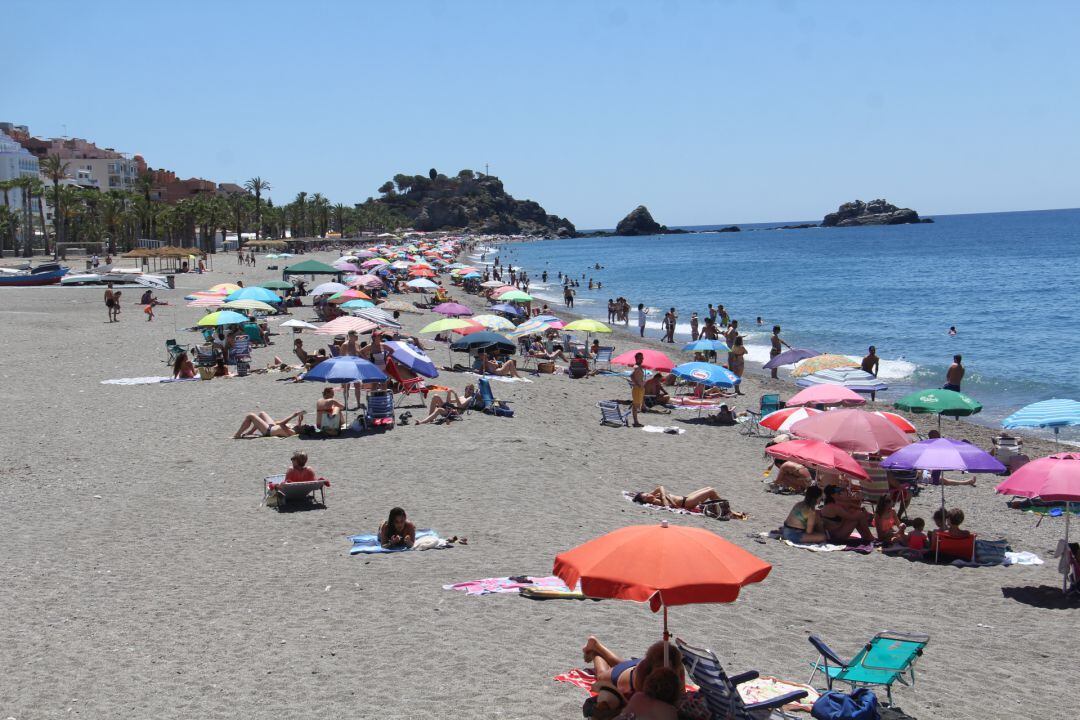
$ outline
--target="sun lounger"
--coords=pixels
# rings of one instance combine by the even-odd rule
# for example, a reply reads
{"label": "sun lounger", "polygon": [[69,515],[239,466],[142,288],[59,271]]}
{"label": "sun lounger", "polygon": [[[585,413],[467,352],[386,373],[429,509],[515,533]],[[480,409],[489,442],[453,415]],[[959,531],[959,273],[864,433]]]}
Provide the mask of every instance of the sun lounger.
{"label": "sun lounger", "polygon": [[891,688],[896,681],[913,686],[915,682],[914,664],[922,654],[929,641],[929,635],[883,631],[874,636],[851,660],[845,661],[816,635],[811,635],[808,640],[820,653],[819,659],[812,664],[813,672],[808,683],[812,684],[815,676],[820,671],[825,675],[827,684],[831,691],[833,681],[839,681],[854,687],[882,686],[886,689],[888,704],[892,704]]}
{"label": "sun lounger", "polygon": [[233,365],[243,362],[250,362],[251,358],[251,342],[247,335],[237,334],[233,347],[229,352],[228,363]]}
{"label": "sun lounger", "polygon": [[418,375],[411,378],[403,379],[400,371],[396,364],[393,360],[388,358],[386,362],[386,374],[395,381],[398,387],[397,394],[401,395],[403,400],[408,395],[419,394],[425,402],[429,390],[424,378]]}
{"label": "sun lounger", "polygon": [[[269,506],[277,507],[279,511],[291,502],[295,506],[298,502],[310,501],[326,508],[324,487],[328,484],[325,480],[320,479],[316,481],[285,483],[285,474],[264,477],[263,481],[263,502]],[[320,495],[317,501],[315,497],[316,492]]]}
{"label": "sun lounger", "polygon": [[604,425],[628,426],[628,419],[631,414],[631,410],[622,411],[618,403],[614,401],[601,401],[596,404],[601,412],[601,416],[600,423]]}
{"label": "sun lounger", "polygon": [[676,645],[682,653],[682,659],[688,675],[699,687],[713,720],[754,720],[764,711],[770,711],[799,700],[807,696],[807,690],[798,690],[758,703],[748,704],[744,702],[738,690],[738,685],[757,678],[760,673],[752,671],[728,677],[713,651],[692,646],[677,638]]}

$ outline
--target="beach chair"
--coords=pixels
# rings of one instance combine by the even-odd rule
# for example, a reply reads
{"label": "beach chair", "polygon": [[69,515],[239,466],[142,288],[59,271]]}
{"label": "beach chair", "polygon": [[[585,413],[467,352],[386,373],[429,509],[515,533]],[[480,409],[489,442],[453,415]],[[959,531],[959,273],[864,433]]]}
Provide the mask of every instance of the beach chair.
{"label": "beach chair", "polygon": [[881,461],[863,453],[852,454],[857,463],[866,471],[868,479],[856,479],[863,501],[874,505],[882,497],[889,494],[890,489],[887,471],[881,467]]}
{"label": "beach chair", "polygon": [[1075,594],[1080,595],[1080,544],[1076,543],[1068,543],[1064,551],[1067,555],[1068,567],[1066,573],[1066,591]]}
{"label": "beach chair", "polygon": [[761,702],[749,704],[743,700],[738,690],[738,685],[760,677],[758,671],[750,671],[734,676],[727,676],[719,660],[711,650],[694,647],[677,638],[675,643],[682,655],[682,661],[688,675],[697,685],[713,720],[755,720],[767,711],[778,709],[787,704],[798,701],[808,695],[807,690],[798,690]]}
{"label": "beach chair", "polygon": [[498,401],[494,398],[491,386],[490,381],[487,377],[480,377],[478,380],[478,392],[476,404],[475,408],[485,413],[503,417],[513,417],[514,412],[508,406],[508,401]]}
{"label": "beach chair", "polygon": [[779,394],[767,394],[761,396],[759,406],[759,412],[761,416],[763,416],[776,411],[784,407],[784,405],[780,400]]}
{"label": "beach chair", "polygon": [[336,345],[328,342],[327,346],[331,357],[340,357],[340,348]]}
{"label": "beach chair", "polygon": [[421,395],[422,400],[426,401],[426,397],[429,391],[429,389],[423,377],[419,376],[403,379],[397,365],[389,358],[387,358],[386,365],[386,374],[397,383],[398,390],[397,393],[404,397],[417,394]]}
{"label": "beach chair", "polygon": [[601,413],[600,423],[603,425],[626,426],[630,425],[628,419],[632,415],[630,410],[623,411],[618,403],[614,401],[600,401],[595,405],[600,409]]}
{"label": "beach chair", "polygon": [[523,370],[529,370],[528,366],[530,362],[537,363],[537,358],[531,353],[530,344],[527,336],[518,339],[519,368]]}
{"label": "beach chair", "polygon": [[194,348],[195,355],[194,364],[200,367],[212,367],[215,363],[215,357],[213,347],[205,345],[196,345]]}
{"label": "beach chair", "polygon": [[229,351],[228,364],[237,364],[243,362],[250,362],[251,358],[251,342],[246,335],[238,334],[235,339],[232,349]]}
{"label": "beach chair", "polygon": [[183,346],[178,344],[175,339],[169,339],[165,341],[165,345],[167,353],[167,358],[166,362],[171,365],[175,362],[178,356],[182,353],[187,351],[187,346]]}
{"label": "beach chair", "polygon": [[[284,474],[265,477],[263,481],[263,504],[275,507],[280,511],[291,502],[294,506],[301,502],[307,502],[316,503],[325,508],[325,491],[326,481],[321,479],[309,482],[302,482],[286,483]],[[315,496],[316,491],[319,495],[317,501]]]}
{"label": "beach chair", "polygon": [[360,420],[365,429],[380,428],[393,430],[395,424],[393,394],[387,390],[369,392],[368,400]]}
{"label": "beach chair", "polygon": [[958,538],[951,537],[935,531],[931,536],[930,546],[927,554],[928,558],[932,557],[937,561],[946,561],[961,560],[967,562],[975,562],[975,534],[973,533],[966,537]]}
{"label": "beach chair", "polygon": [[742,420],[738,420],[741,424],[740,433],[748,437],[771,437],[773,434],[771,430],[761,425],[760,422],[763,416],[760,412],[750,409],[746,409],[745,414],[741,416]]}
{"label": "beach chair", "polygon": [[811,684],[819,671],[825,675],[827,686],[831,690],[834,681],[840,681],[852,687],[880,686],[885,688],[889,705],[892,704],[891,686],[898,681],[905,685],[914,686],[915,680],[914,664],[922,654],[929,641],[929,635],[883,631],[877,634],[859,650],[857,654],[848,661],[844,660],[816,635],[809,635],[809,641],[820,654],[818,659],[812,663],[813,672],[807,684]]}
{"label": "beach chair", "polygon": [[614,346],[600,346],[594,359],[595,368],[599,370],[599,364],[602,362],[606,364],[607,369],[610,369],[610,366],[614,350]]}

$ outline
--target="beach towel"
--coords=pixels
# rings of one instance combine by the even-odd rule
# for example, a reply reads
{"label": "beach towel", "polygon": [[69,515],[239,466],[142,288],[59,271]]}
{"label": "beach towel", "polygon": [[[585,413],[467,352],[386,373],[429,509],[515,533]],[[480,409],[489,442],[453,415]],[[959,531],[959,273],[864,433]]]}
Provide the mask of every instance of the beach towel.
{"label": "beach towel", "polygon": [[[591,668],[574,668],[570,670],[556,675],[553,679],[557,682],[567,683],[578,687],[591,693],[591,689],[596,680],[595,674]],[[687,681],[685,688],[687,692],[697,691],[699,687]]]}
{"label": "beach towel", "polygon": [[515,576],[514,578],[508,577],[495,577],[444,585],[442,586],[444,590],[455,590],[464,592],[468,595],[479,596],[504,593],[519,593],[520,589],[531,588],[538,588],[559,589],[569,592],[570,590],[560,578],[553,576]]}
{"label": "beach towel", "polygon": [[[386,549],[379,544],[377,534],[350,535],[349,539],[353,546],[350,550],[350,555],[365,554],[394,553],[413,549],[402,547]],[[416,543],[420,543],[422,539],[431,538],[441,542],[429,549],[445,549],[453,546],[446,543],[444,539],[440,538],[434,530],[428,529],[418,529],[415,538]],[[423,544],[427,544],[426,539]],[[416,549],[426,549],[422,547]]]}
{"label": "beach towel", "polygon": [[177,382],[186,382],[197,381],[199,378],[176,378],[160,376],[150,376],[144,377],[109,379],[101,381],[101,384],[120,385],[128,386],[135,385],[153,384]]}
{"label": "beach towel", "polygon": [[647,425],[642,428],[643,432],[656,433],[661,433],[675,435],[685,434],[685,429],[675,427],[671,426],[667,427],[663,426],[657,426]]}
{"label": "beach towel", "polygon": [[810,712],[814,702],[819,698],[819,693],[810,686],[802,683],[782,680],[771,676],[759,676],[758,678],[739,684],[738,688],[741,698],[748,704],[770,700],[796,690],[803,690],[807,692],[807,696],[798,701],[783,705],[783,710],[791,711]]}
{"label": "beach towel", "polygon": [[491,375],[481,375],[477,373],[469,371],[469,372],[464,373],[479,378],[484,377],[491,381],[506,383],[531,383],[532,380],[525,378],[519,378]]}

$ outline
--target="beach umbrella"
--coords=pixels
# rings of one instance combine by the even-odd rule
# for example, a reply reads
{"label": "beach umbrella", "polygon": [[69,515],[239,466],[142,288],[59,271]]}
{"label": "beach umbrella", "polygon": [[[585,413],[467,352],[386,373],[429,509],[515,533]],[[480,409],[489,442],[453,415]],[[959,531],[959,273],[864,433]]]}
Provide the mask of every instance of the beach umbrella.
{"label": "beach umbrella", "polygon": [[349,289],[348,286],[342,283],[334,282],[326,282],[317,286],[310,291],[310,295],[314,296],[329,295],[345,290]]}
{"label": "beach umbrella", "polygon": [[432,270],[428,268],[415,268],[415,267],[409,270],[409,275],[416,277],[424,277],[428,278],[435,277],[436,273]]}
{"label": "beach umbrella", "polygon": [[490,289],[491,288],[497,288],[503,286],[502,282],[497,280],[489,280],[480,284],[481,287]]}
{"label": "beach umbrella", "polygon": [[378,307],[365,307],[354,311],[354,315],[374,322],[382,326],[398,329],[402,327],[401,323],[395,320],[391,314]]}
{"label": "beach umbrella", "polygon": [[487,314],[475,316],[469,319],[475,322],[490,330],[505,332],[515,330],[514,324],[502,316]]}
{"label": "beach umbrella", "polygon": [[471,316],[474,312],[469,307],[459,303],[451,302],[446,302],[435,306],[432,310],[433,312],[451,317]]}
{"label": "beach umbrella", "polygon": [[377,288],[383,287],[384,283],[377,275],[365,274],[357,277],[352,280],[349,285],[354,287]]}
{"label": "beach umbrella", "polygon": [[643,354],[643,368],[651,370],[658,370],[666,372],[671,371],[675,364],[663,353],[659,351],[646,348],[640,348],[622,353],[611,360],[612,363],[631,367],[635,365],[635,355],[639,353]]}
{"label": "beach umbrella", "polygon": [[708,352],[725,353],[730,352],[730,348],[723,341],[707,339],[703,338],[689,343],[682,347],[682,351],[695,352]]}
{"label": "beach umbrella", "polygon": [[789,431],[792,425],[811,416],[819,414],[823,411],[805,407],[793,407],[789,406],[770,413],[761,418],[759,424],[775,432],[785,432]]}
{"label": "beach umbrella", "polygon": [[242,310],[263,312],[272,314],[277,312],[276,308],[262,301],[249,299],[243,299],[225,302],[221,307],[232,310]]}
{"label": "beach umbrella", "polygon": [[228,294],[236,290],[241,289],[241,286],[233,283],[221,283],[210,287],[209,292],[228,295]]}
{"label": "beach umbrella", "polygon": [[541,333],[551,327],[551,322],[537,318],[533,318],[518,325],[513,331],[509,333],[510,337],[518,338],[525,335]]}
{"label": "beach umbrella", "polygon": [[940,472],[952,470],[973,473],[1003,473],[1007,470],[1004,465],[991,455],[970,443],[950,438],[935,438],[914,443],[893,453],[881,462],[881,468],[888,470],[925,470],[931,472],[932,482],[937,482],[941,489],[941,512],[945,510],[945,485],[940,480]]}
{"label": "beach umbrella", "polygon": [[446,318],[431,322],[419,330],[419,333],[439,333],[472,327],[476,324],[471,321],[455,318]]}
{"label": "beach umbrella", "polygon": [[591,319],[583,318],[572,321],[564,326],[565,330],[585,332],[588,333],[612,333],[611,328],[601,322]]}
{"label": "beach umbrella", "polygon": [[227,310],[223,310],[207,314],[198,320],[197,325],[201,327],[206,327],[221,326],[246,323],[250,321],[246,316],[234,311]]}
{"label": "beach umbrella", "polygon": [[787,407],[801,405],[863,405],[866,401],[854,391],[844,387],[826,384],[812,386],[802,390],[785,403]]}
{"label": "beach umbrella", "polygon": [[741,383],[741,378],[722,366],[703,362],[690,362],[674,367],[671,372],[676,376],[689,381],[708,386],[733,387]]}
{"label": "beach umbrella", "polygon": [[766,453],[771,456],[786,460],[792,460],[804,465],[818,469],[840,472],[864,480],[870,478],[865,470],[846,452],[828,443],[810,439],[801,439],[779,443],[766,448]]}
{"label": "beach umbrella", "polygon": [[903,432],[910,434],[917,433],[917,429],[912,423],[902,416],[895,413],[884,411],[872,411],[873,414],[880,416],[888,420]]}
{"label": "beach umbrella", "polygon": [[508,292],[503,293],[499,296],[499,300],[503,302],[530,302],[534,299],[532,296],[519,290],[513,290]]}
{"label": "beach umbrella", "polygon": [[273,280],[262,283],[258,286],[272,290],[281,289],[291,289],[295,287],[292,283],[280,280]]}
{"label": "beach umbrella", "polygon": [[940,419],[943,414],[955,417],[968,416],[980,412],[983,407],[980,403],[963,393],[944,389],[928,389],[910,393],[894,403],[895,408],[919,414],[936,413],[938,417],[938,424],[940,428]]}
{"label": "beach umbrella", "polygon": [[1002,426],[1007,429],[1024,428],[1053,428],[1056,443],[1061,427],[1075,426],[1080,425],[1080,402],[1069,399],[1051,399],[1030,404],[1011,414],[1003,421]]}
{"label": "beach umbrella", "polygon": [[846,356],[833,354],[820,354],[799,362],[792,372],[793,376],[800,377],[822,371],[837,368],[855,368],[859,366],[857,362]]}
{"label": "beach umbrella", "polygon": [[465,336],[451,344],[450,350],[454,351],[463,352],[493,348],[507,352],[513,352],[517,349],[514,343],[503,335],[489,331],[480,331]]}
{"label": "beach umbrella", "polygon": [[275,293],[268,289],[256,286],[241,288],[230,293],[226,297],[226,301],[245,300],[255,300],[266,303],[282,303],[282,298]]}
{"label": "beach umbrella", "polygon": [[859,409],[839,409],[813,416],[794,424],[791,429],[792,433],[802,438],[817,440],[828,443],[847,452],[855,452],[875,454],[886,454],[893,453],[911,444],[911,440],[891,422],[884,418]]}
{"label": "beach umbrella", "polygon": [[341,260],[333,262],[332,267],[337,269],[352,272],[360,272],[360,267],[353,263]]}
{"label": "beach umbrella", "polygon": [[379,266],[389,264],[389,262],[383,258],[372,258],[361,263],[360,267],[364,269],[369,269],[379,267]]}
{"label": "beach umbrella", "polygon": [[402,301],[389,301],[379,304],[378,307],[382,310],[391,312],[395,311],[416,314],[423,314],[421,310],[411,303]]}
{"label": "beach umbrella", "polygon": [[[858,393],[874,393],[888,389],[888,385],[880,380],[875,376],[858,368],[833,368],[815,372],[798,378],[795,383],[802,387],[810,387],[816,385],[824,384],[846,388]],[[811,361],[817,359],[812,357]]]}
{"label": "beach umbrella", "polygon": [[367,333],[377,329],[377,324],[362,318],[349,316],[342,316],[328,322],[323,325],[316,330],[316,334],[328,335],[332,336],[337,335],[344,335],[351,331],[355,331],[359,334]]}
{"label": "beach umbrella", "polygon": [[413,344],[402,341],[388,341],[383,344],[391,349],[394,360],[407,367],[419,375],[429,378],[436,378],[439,374],[437,368],[429,356]]}
{"label": "beach umbrella", "polygon": [[516,306],[505,303],[498,303],[500,304],[495,304],[489,307],[490,311],[517,316],[518,315],[523,315],[524,311]]}
{"label": "beach umbrella", "polygon": [[207,297],[197,297],[187,304],[188,307],[221,307],[225,302],[224,297],[220,295],[215,295]]}
{"label": "beach umbrella", "polygon": [[668,641],[668,608],[687,604],[735,602],[743,586],[764,581],[772,566],[749,552],[704,529],[684,526],[670,526],[666,520],[657,525],[640,525],[621,528],[556,556],[553,572],[572,588],[580,584],[582,594],[592,598],[617,599],[648,603],[653,612],[663,611],[663,640]]}
{"label": "beach umbrella", "polygon": [[475,272],[471,272],[462,276],[462,279],[467,280],[473,280],[481,278],[483,276],[479,273]]}
{"label": "beach umbrella", "polygon": [[294,332],[299,332],[305,329],[317,330],[318,326],[302,320],[296,319],[290,319],[280,324],[280,327],[294,328]]}
{"label": "beach umbrella", "polygon": [[345,302],[341,303],[340,308],[351,311],[356,310],[374,308],[374,304],[370,300],[358,299],[352,299]]}
{"label": "beach umbrella", "polygon": [[[1073,503],[1080,503],[1080,453],[1060,453],[1032,461],[1023,465],[995,489],[998,494],[1024,497],[1050,503],[1065,502],[1065,535],[1063,543],[1064,552],[1068,553],[1070,522]],[[1063,591],[1067,589],[1067,574],[1063,581]]]}
{"label": "beach umbrella", "polygon": [[331,301],[339,299],[356,299],[371,300],[370,296],[363,292],[352,288],[347,288],[332,295],[329,299]]}
{"label": "beach umbrella", "polygon": [[784,365],[794,364],[806,359],[822,355],[819,351],[813,350],[806,348],[792,348],[781,353],[773,357],[763,365],[764,369],[772,369],[780,367]]}
{"label": "beach umbrella", "polygon": [[435,289],[439,287],[438,285],[429,279],[425,278],[417,278],[406,282],[406,285],[411,288],[424,290],[431,289]]}

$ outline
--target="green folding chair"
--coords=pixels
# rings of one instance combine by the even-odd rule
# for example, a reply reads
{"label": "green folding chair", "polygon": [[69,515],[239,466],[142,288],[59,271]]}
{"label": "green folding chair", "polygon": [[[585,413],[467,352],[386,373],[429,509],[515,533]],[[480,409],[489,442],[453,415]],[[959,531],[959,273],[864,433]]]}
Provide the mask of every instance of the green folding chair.
{"label": "green folding chair", "polygon": [[830,690],[834,681],[840,681],[853,687],[866,686],[881,686],[886,689],[888,704],[892,704],[891,688],[896,681],[913,686],[915,681],[914,664],[921,655],[929,640],[929,635],[882,631],[866,643],[854,657],[846,662],[816,635],[811,635],[808,640],[820,653],[819,659],[811,664],[814,669],[808,684],[812,684],[817,672],[823,672]]}

